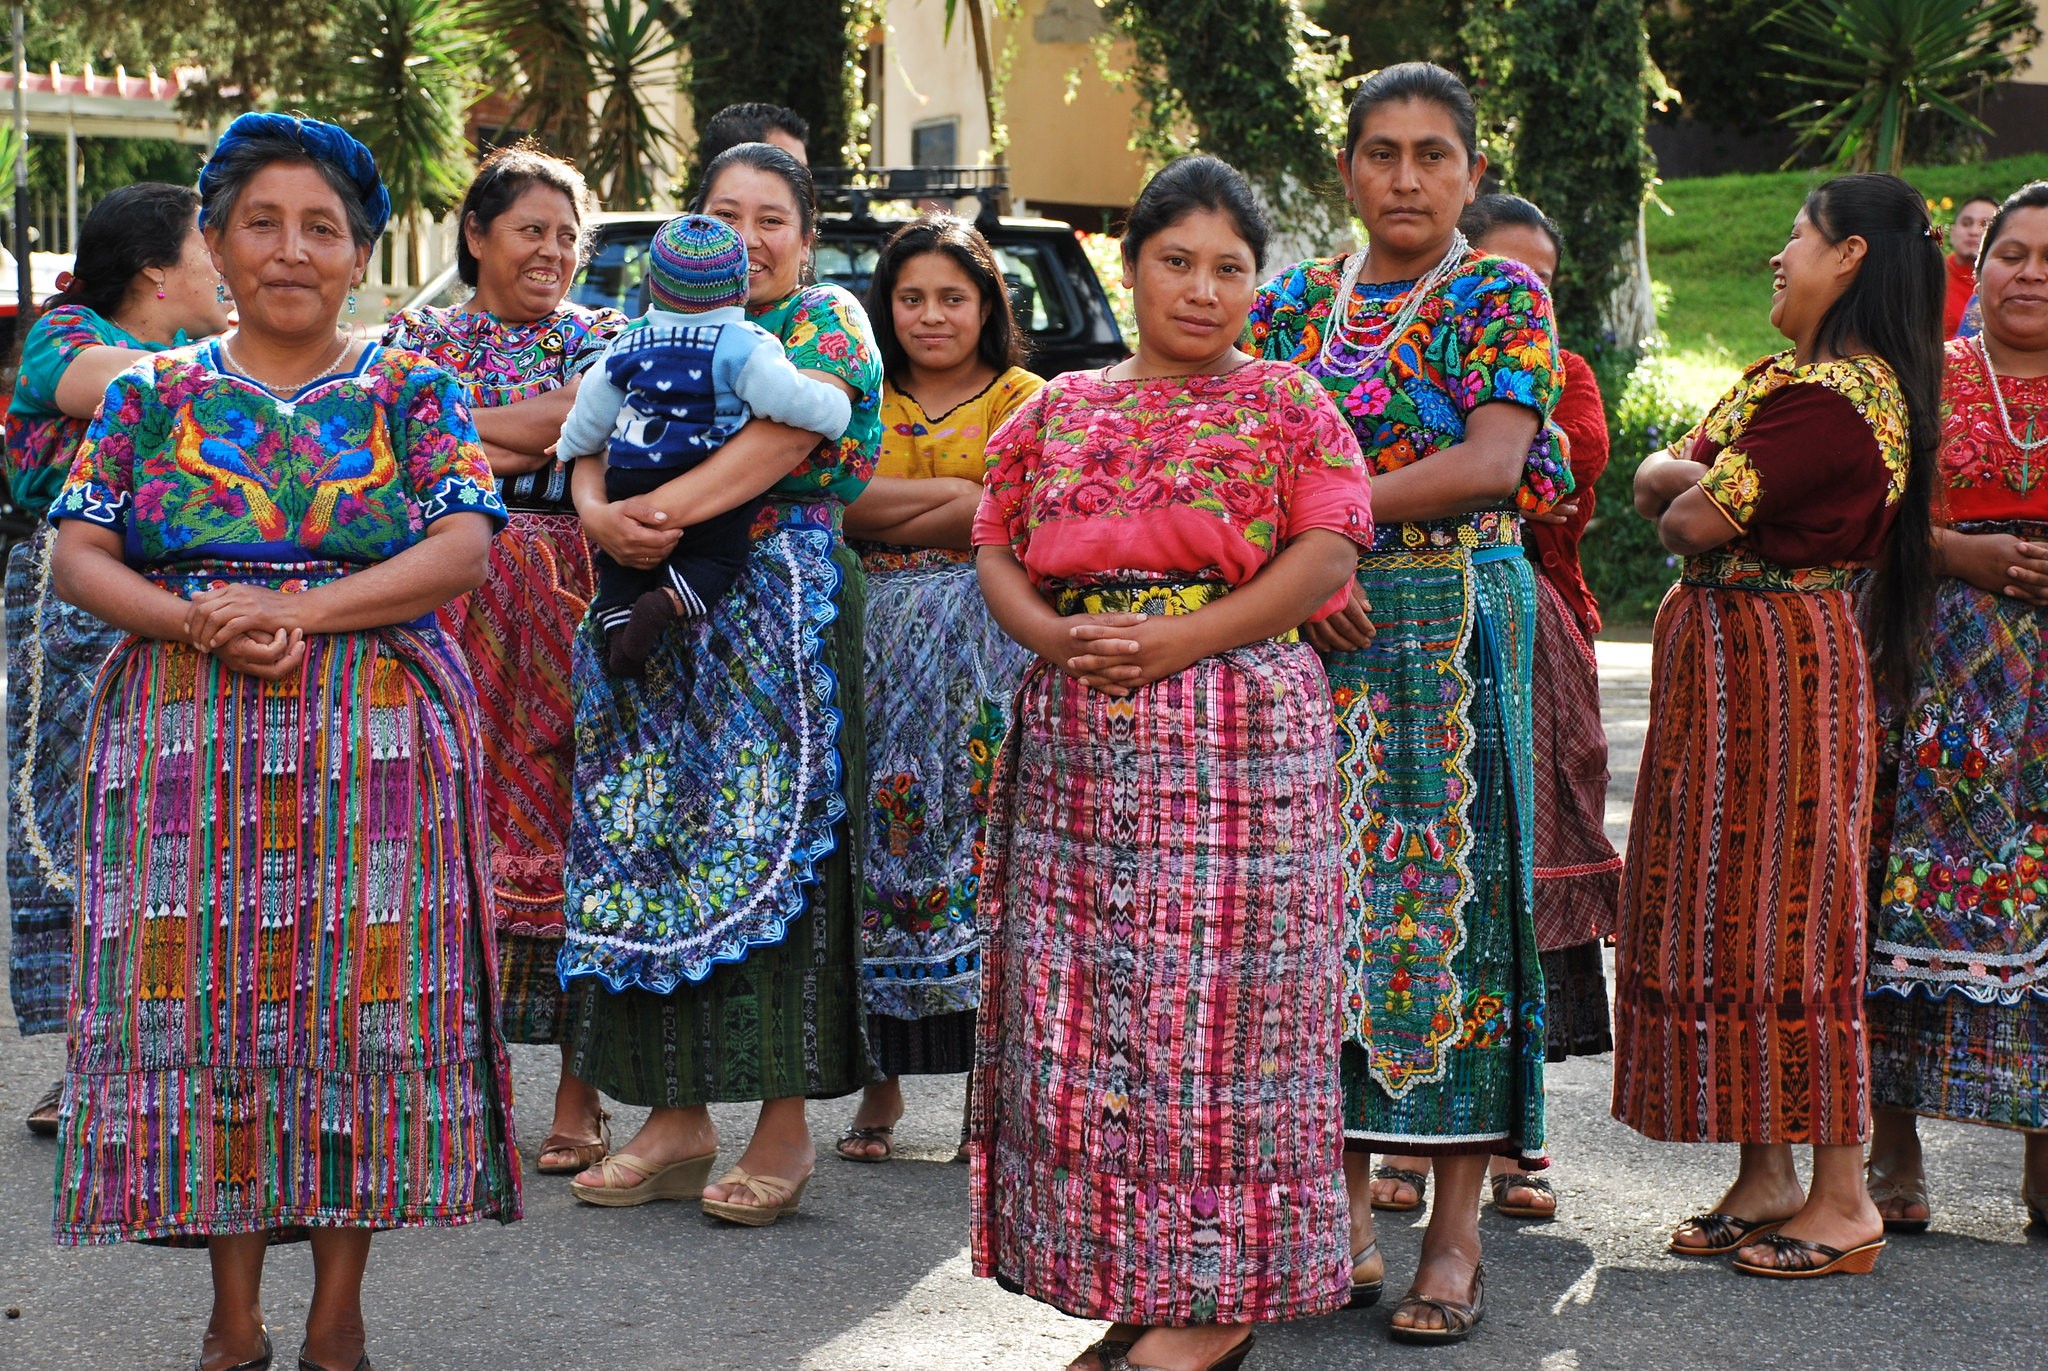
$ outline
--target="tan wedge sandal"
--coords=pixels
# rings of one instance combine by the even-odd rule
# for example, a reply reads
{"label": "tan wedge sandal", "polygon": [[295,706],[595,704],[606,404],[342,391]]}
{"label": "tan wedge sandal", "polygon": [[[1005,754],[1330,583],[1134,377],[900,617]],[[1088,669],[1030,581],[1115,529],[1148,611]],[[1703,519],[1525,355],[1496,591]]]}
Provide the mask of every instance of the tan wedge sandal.
{"label": "tan wedge sandal", "polygon": [[[631,1153],[612,1153],[596,1163],[605,1183],[595,1187],[571,1181],[570,1189],[577,1199],[599,1207],[633,1207],[660,1200],[688,1200],[700,1198],[716,1155],[714,1151],[659,1167]],[[623,1178],[638,1177],[637,1182]]]}
{"label": "tan wedge sandal", "polygon": [[810,1179],[810,1173],[793,1182],[779,1177],[756,1175],[735,1167],[719,1178],[717,1185],[742,1188],[755,1203],[739,1203],[703,1198],[701,1207],[706,1215],[744,1226],[763,1227],[772,1225],[782,1218],[795,1213]]}

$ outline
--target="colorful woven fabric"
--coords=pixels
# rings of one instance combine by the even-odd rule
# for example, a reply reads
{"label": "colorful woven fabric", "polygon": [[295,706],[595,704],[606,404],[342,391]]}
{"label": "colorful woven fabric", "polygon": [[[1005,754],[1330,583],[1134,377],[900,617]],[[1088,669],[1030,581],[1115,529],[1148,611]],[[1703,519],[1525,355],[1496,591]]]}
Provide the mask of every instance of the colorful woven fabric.
{"label": "colorful woven fabric", "polygon": [[1568,604],[1546,574],[1538,573],[1533,676],[1535,864],[1534,911],[1538,947],[1546,952],[1601,940],[1616,930],[1623,860],[1605,834],[1605,813],[1609,776],[1607,739],[1601,719],[1597,659]]}
{"label": "colorful woven fabric", "polygon": [[1336,1060],[1338,907],[1328,687],[1311,648],[1262,642],[1218,655],[1117,701],[1039,664],[1026,678],[993,800],[982,910],[987,936],[980,1048],[971,1091],[974,1269],[1078,1317],[1161,1325],[1305,1318],[1341,1307],[1348,1295],[1347,1207],[1341,1182]]}
{"label": "colorful woven fabric", "polygon": [[[864,808],[854,807],[838,830],[836,847],[814,863],[815,880],[804,888],[804,908],[781,943],[754,948],[742,962],[717,964],[701,982],[684,982],[668,995],[634,987],[614,993],[593,977],[572,988],[572,1071],[611,1098],[631,1104],[682,1107],[708,1103],[843,1095],[861,1087],[873,1074],[862,1024],[857,855],[865,848]],[[859,699],[865,582],[854,554],[842,545],[832,554],[841,576],[837,618],[822,631],[823,662],[849,697]],[[844,715],[840,735],[846,792],[865,793],[865,749],[859,708]],[[656,661],[673,649],[657,648]]]}
{"label": "colorful woven fabric", "polygon": [[1570,501],[1575,510],[1563,524],[1532,522],[1523,530],[1533,569],[1556,589],[1585,635],[1597,634],[1602,626],[1598,603],[1584,578],[1579,545],[1597,510],[1597,485],[1609,462],[1610,444],[1603,398],[1591,365],[1577,354],[1560,349],[1564,384],[1551,421],[1565,440],[1574,487]]}
{"label": "colorful woven fabric", "polygon": [[[873,471],[881,378],[863,311],[844,290],[810,288],[750,317],[779,335],[793,364],[844,379],[854,392],[854,424],[840,442],[823,444],[777,487],[754,524],[755,548],[748,570],[707,624],[664,634],[639,685],[600,671],[591,638],[579,635],[576,664],[580,750],[584,719],[607,730],[630,720],[637,733],[606,738],[611,767],[579,756],[568,882],[572,927],[628,927],[651,908],[637,887],[613,886],[620,856],[603,830],[625,794],[625,773],[639,774],[646,803],[659,807],[664,781],[716,799],[715,809],[668,810],[666,826],[635,832],[633,861],[656,866],[657,919],[695,909],[699,926],[732,929],[742,961],[704,960],[701,980],[681,975],[682,957],[621,947],[621,969],[670,981],[666,996],[638,986],[613,993],[593,979],[576,1000],[572,1068],[605,1093],[630,1103],[679,1105],[847,1093],[868,1079],[859,990],[858,859],[865,840],[865,806],[845,807],[844,795],[865,795],[865,734],[861,725],[864,576],[838,536],[839,501],[855,499]],[[836,730],[837,753],[811,756],[815,768],[836,768],[840,786],[821,793],[816,770],[776,798],[761,780],[794,781],[799,751],[772,756],[722,749],[740,723],[709,714],[692,683],[719,680],[744,694],[756,719],[816,741],[825,726]],[[731,834],[736,808],[781,831],[790,846],[767,853],[779,872],[722,867],[711,874],[725,890],[761,894],[755,907],[684,904],[676,880],[687,864],[700,863],[712,828]],[[742,929],[767,916],[795,935],[748,949]],[[596,961],[572,944],[564,950],[564,977]],[[650,695],[646,684],[665,679],[682,689],[667,698]],[[796,844],[811,841],[807,872],[797,872]],[[829,572],[832,599],[820,601]]]}
{"label": "colorful woven fabric", "polygon": [[79,781],[87,716],[77,703],[89,697],[102,663],[125,635],[61,600],[51,588],[49,560],[56,530],[42,525],[30,541],[15,544],[9,549],[6,580],[8,795],[7,888],[11,922],[10,989],[19,1031],[26,1036],[64,1031],[70,979],[73,916],[77,900],[76,865]]}
{"label": "colorful woven fabric", "polygon": [[[474,687],[443,633],[426,619],[410,626],[311,637],[300,673],[274,684],[234,672],[180,643],[131,639],[105,664],[91,705],[79,847],[79,905],[69,1058],[61,1112],[55,1232],[61,1242],[198,1241],[212,1234],[453,1224],[520,1213],[506,1059],[495,1028]],[[452,380],[419,357],[368,348],[357,371],[315,382],[287,401],[215,369],[216,348],[167,353],[117,381],[52,513],[121,530],[130,562],[178,596],[237,581],[295,594],[418,544],[435,518],[471,511],[502,519],[476,433]]]}
{"label": "colorful woven fabric", "polygon": [[[1518,263],[1473,252],[1421,307],[1404,336],[1391,342],[1382,365],[1366,374],[1358,348],[1340,338],[1326,354],[1346,262],[1343,257],[1305,262],[1278,275],[1261,288],[1247,326],[1246,347],[1257,355],[1298,364],[1315,376],[1337,401],[1375,475],[1403,467],[1462,440],[1466,416],[1478,405],[1497,401],[1523,405],[1547,421],[1559,397],[1563,376],[1549,296],[1534,275]],[[1506,511],[1484,511],[1454,519],[1381,527],[1373,544],[1374,551],[1519,543],[1519,520]],[[1574,490],[1570,465],[1546,429],[1538,429],[1514,503],[1522,510],[1546,511]],[[1343,335],[1381,343],[1402,309],[1414,282],[1357,285]]]}
{"label": "colorful woven fabric", "polygon": [[1345,1134],[1379,1152],[1499,1152],[1540,1164],[1543,1154],[1544,995],[1531,910],[1533,855],[1530,665],[1535,581],[1520,555],[1474,562],[1459,552],[1368,554],[1357,575],[1381,631],[1370,649],[1327,659],[1338,723],[1337,801],[1344,828]]}
{"label": "colorful woven fabric", "polygon": [[1011,367],[996,377],[982,392],[934,418],[915,398],[891,385],[885,388],[881,412],[882,444],[876,477],[914,479],[941,476],[982,482],[987,469],[987,440],[1044,385],[1043,379],[1021,367]]}
{"label": "colorful woven fabric", "polygon": [[143,351],[160,351],[161,345],[140,340],[88,307],[65,304],[39,316],[24,339],[16,383],[6,411],[4,457],[10,492],[23,511],[36,515],[44,514],[69,475],[71,461],[91,421],[65,414],[56,403],[57,386],[72,363],[84,352],[103,345]]}
{"label": "colorful woven fabric", "polygon": [[1937,505],[1942,523],[1994,520],[2048,521],[2048,471],[2035,473],[2039,448],[2031,459],[2016,451],[1998,414],[2001,399],[2015,434],[2021,442],[2038,442],[2048,435],[2048,377],[1997,377],[1995,394],[1978,345],[1953,341],[1946,347],[1943,387],[1944,428],[1939,460],[1942,480]]}
{"label": "colorful woven fabric", "polygon": [[719,219],[697,213],[676,216],[661,225],[651,241],[646,262],[646,284],[653,299],[662,309],[691,314],[746,304],[749,266],[746,246],[739,234]]}
{"label": "colorful woven fabric", "polygon": [[223,132],[199,175],[198,186],[202,199],[199,224],[204,229],[222,191],[226,173],[224,155],[253,140],[278,141],[297,146],[306,156],[338,170],[352,182],[374,239],[382,234],[392,214],[391,200],[371,151],[342,127],[300,115],[251,112],[237,116]]}
{"label": "colorful woven fabric", "polygon": [[[837,617],[841,581],[829,506],[817,506],[813,517],[793,516],[756,544],[740,581],[704,615],[672,629],[640,678],[608,673],[603,630],[587,619],[576,638],[574,672],[577,685],[575,799],[566,878],[568,916],[560,972],[565,983],[581,976],[599,977],[614,992],[634,985],[663,994],[781,940],[806,907],[818,860],[834,852],[847,811],[840,764],[841,685],[825,661],[824,633]],[[707,769],[699,758],[719,758],[722,766]]]}
{"label": "colorful woven fabric", "polygon": [[2032,997],[2013,1004],[1985,1004],[1954,993],[1937,999],[1880,994],[1868,1001],[1872,1102],[1874,1107],[1903,1110],[1945,1119],[2002,1127],[2037,1130],[2048,1128],[2048,1001]]}
{"label": "colorful woven fabric", "polygon": [[1670,591],[1658,613],[1652,673],[1654,703],[1635,793],[1617,962],[1614,1115],[1648,1137],[1668,1141],[1846,1144],[1863,1140],[1869,1120],[1862,979],[1865,965],[1864,864],[1868,841],[1875,720],[1866,654],[1849,591],[1756,590],[1686,583]]}
{"label": "colorful woven fabric", "polygon": [[[601,356],[605,344],[628,324],[626,316],[612,309],[592,311],[566,303],[534,321],[509,323],[481,310],[419,306],[396,313],[387,323],[383,341],[388,347],[417,352],[443,367],[462,385],[473,410],[509,405],[547,394],[581,374]],[[538,470],[500,481],[500,495],[509,509],[574,514],[566,466],[548,462]]]}
{"label": "colorful woven fabric", "polygon": [[[573,763],[573,711],[570,670],[573,635],[594,591],[591,554],[568,496],[566,467],[551,465],[498,483],[500,495],[514,513],[493,545],[485,583],[441,611],[442,626],[458,641],[478,691],[500,976],[499,1021],[507,1042],[559,1042],[566,1029],[568,1005],[554,968],[561,942],[564,892],[561,876],[569,829],[569,792]],[[473,409],[514,404],[546,394],[581,374],[627,321],[622,314],[565,305],[532,322],[507,323],[486,312],[423,306],[394,315],[385,328],[386,346],[418,352],[446,369],[463,386]]]}
{"label": "colorful woven fabric", "polygon": [[1012,698],[1031,655],[1008,638],[989,613],[972,564],[956,562],[871,574],[868,585],[865,674],[868,741],[868,834],[862,904],[865,1000],[870,1015],[915,1019],[973,1009],[979,1002],[978,868],[990,773],[1008,723]]}

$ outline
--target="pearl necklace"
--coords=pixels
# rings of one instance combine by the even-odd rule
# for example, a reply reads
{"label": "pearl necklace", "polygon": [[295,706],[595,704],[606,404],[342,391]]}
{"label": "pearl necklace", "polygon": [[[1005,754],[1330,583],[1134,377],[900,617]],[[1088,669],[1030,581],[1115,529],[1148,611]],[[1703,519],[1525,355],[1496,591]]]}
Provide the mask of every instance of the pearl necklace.
{"label": "pearl necklace", "polygon": [[[1354,299],[1370,249],[1355,254],[1347,264],[1340,282],[1337,301],[1319,353],[1325,370],[1359,375],[1379,372],[1392,345],[1406,332],[1436,289],[1456,271],[1470,247],[1463,233],[1455,228],[1444,256],[1410,288],[1398,313],[1376,342],[1367,341],[1366,326],[1346,316],[1355,308]],[[1356,354],[1349,365],[1332,351],[1340,339]]]}
{"label": "pearl necklace", "polygon": [[[1985,337],[1980,333],[1975,340],[1992,393],[1997,413],[2006,438],[2024,457],[2048,446],[2048,432],[2028,442],[2022,441],[2014,431],[1997,373],[1993,367]],[[2033,417],[2037,422],[2040,417],[2038,410]]]}
{"label": "pearl necklace", "polygon": [[[343,364],[351,349],[351,336],[345,331],[337,329],[340,348],[332,363],[323,370],[289,388],[289,393],[297,393],[344,370]],[[229,365],[238,373],[272,394],[283,398],[287,390],[261,378],[234,356],[227,334],[221,338],[221,349]]]}

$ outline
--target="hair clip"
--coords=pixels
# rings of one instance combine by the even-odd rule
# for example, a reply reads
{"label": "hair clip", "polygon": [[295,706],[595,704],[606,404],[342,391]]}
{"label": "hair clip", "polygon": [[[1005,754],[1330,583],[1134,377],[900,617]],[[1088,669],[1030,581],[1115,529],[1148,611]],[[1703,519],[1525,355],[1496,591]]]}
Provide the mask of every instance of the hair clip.
{"label": "hair clip", "polygon": [[1938,247],[1946,249],[1948,240],[1948,231],[1943,225],[1931,223],[1923,231],[1924,235],[1934,241]]}
{"label": "hair clip", "polygon": [[55,286],[58,292],[69,292],[77,282],[75,277],[70,271],[60,271],[55,278]]}

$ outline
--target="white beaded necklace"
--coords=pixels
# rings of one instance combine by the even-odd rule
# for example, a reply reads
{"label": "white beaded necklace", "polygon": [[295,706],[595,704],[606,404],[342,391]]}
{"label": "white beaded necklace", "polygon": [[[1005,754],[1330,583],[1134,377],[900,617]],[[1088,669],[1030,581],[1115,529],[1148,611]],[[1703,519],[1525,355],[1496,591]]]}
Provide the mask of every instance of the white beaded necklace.
{"label": "white beaded necklace", "polygon": [[288,388],[282,388],[262,379],[233,355],[228,336],[223,335],[220,341],[222,351],[230,366],[238,373],[272,394],[281,398],[288,394],[295,394],[344,370],[344,363],[351,349],[351,336],[345,331],[336,329],[341,348],[332,364],[322,371]]}
{"label": "white beaded necklace", "polygon": [[[1444,256],[1410,287],[1400,310],[1376,342],[1365,341],[1366,326],[1348,317],[1354,308],[1354,298],[1370,248],[1354,254],[1345,267],[1330,325],[1321,344],[1320,357],[1326,371],[1367,374],[1379,371],[1390,348],[1405,333],[1435,290],[1458,268],[1470,247],[1461,230],[1454,229]],[[1341,338],[1356,355],[1349,363],[1335,355],[1332,348]]]}
{"label": "white beaded necklace", "polygon": [[[1975,341],[1992,393],[1997,414],[2007,440],[2025,457],[2044,447],[2048,447],[2048,432],[2030,441],[2022,441],[2014,431],[1998,376],[1993,366],[1984,334],[1979,333]],[[2038,411],[2034,417],[2038,421],[2040,417]]]}

